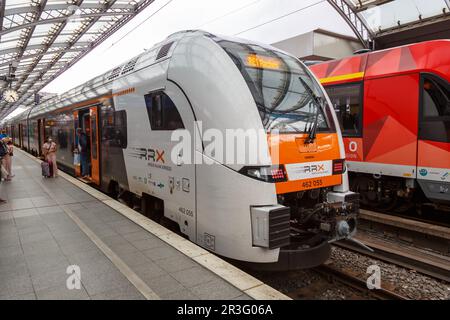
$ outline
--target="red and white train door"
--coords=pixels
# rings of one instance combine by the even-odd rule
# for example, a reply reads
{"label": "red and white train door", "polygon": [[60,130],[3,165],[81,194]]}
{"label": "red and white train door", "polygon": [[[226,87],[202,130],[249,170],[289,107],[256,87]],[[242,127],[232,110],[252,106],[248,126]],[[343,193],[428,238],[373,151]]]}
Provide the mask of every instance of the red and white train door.
{"label": "red and white train door", "polygon": [[445,80],[433,74],[425,73],[421,75],[420,88],[419,132],[418,137],[419,141],[418,146],[418,181],[427,197],[432,200],[450,203],[450,84]]}

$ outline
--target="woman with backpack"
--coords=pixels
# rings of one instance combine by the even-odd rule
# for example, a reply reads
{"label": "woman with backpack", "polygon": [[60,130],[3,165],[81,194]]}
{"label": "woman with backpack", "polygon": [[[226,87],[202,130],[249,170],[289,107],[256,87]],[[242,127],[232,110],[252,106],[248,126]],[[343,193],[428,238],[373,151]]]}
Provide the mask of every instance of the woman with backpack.
{"label": "woman with backpack", "polygon": [[52,171],[52,175],[55,179],[58,176],[57,171],[57,163],[56,159],[57,145],[52,139],[50,136],[44,144],[42,149],[45,160],[47,161],[53,170],[50,171]]}

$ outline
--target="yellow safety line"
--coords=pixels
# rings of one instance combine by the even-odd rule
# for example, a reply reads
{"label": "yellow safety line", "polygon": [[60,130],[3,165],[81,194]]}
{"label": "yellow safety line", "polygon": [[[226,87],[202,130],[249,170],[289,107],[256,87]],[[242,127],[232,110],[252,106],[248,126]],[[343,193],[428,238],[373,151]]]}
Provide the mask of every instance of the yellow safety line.
{"label": "yellow safety line", "polygon": [[320,79],[320,82],[323,84],[334,82],[347,80],[358,79],[363,78],[365,74],[364,72],[360,72],[356,73],[348,74],[336,76],[325,78]]}

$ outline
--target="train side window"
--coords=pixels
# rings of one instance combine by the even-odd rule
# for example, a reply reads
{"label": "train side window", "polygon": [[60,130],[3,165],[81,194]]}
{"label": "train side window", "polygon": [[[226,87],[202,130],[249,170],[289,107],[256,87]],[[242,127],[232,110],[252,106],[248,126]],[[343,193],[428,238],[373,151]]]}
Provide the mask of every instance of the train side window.
{"label": "train side window", "polygon": [[125,110],[114,111],[113,107],[109,106],[102,106],[101,116],[102,122],[101,132],[102,136],[102,143],[106,143],[112,147],[126,149],[127,147],[127,115]]}
{"label": "train side window", "polygon": [[325,87],[336,113],[341,129],[343,137],[362,137],[362,125],[363,103],[363,83],[354,83],[352,84],[348,84]]}
{"label": "train side window", "polygon": [[159,131],[165,130],[170,131],[180,129],[184,129],[184,125],[180,115],[175,105],[168,95],[162,92],[145,95],[145,100],[148,114],[152,130]]}
{"label": "train side window", "polygon": [[125,110],[121,110],[119,111],[115,111],[114,114],[115,128],[115,132],[114,136],[115,136],[116,145],[121,148],[126,149],[127,147],[127,119],[126,112]]}
{"label": "train side window", "polygon": [[439,142],[450,142],[450,84],[437,76],[429,74],[423,74],[421,78],[421,118],[419,130],[419,138],[423,140],[427,140]]}

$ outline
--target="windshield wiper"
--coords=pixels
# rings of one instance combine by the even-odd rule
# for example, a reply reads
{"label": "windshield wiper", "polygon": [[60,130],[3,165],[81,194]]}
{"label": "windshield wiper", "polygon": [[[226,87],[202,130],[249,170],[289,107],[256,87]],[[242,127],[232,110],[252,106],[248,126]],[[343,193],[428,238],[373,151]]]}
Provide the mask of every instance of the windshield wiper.
{"label": "windshield wiper", "polygon": [[323,109],[323,99],[315,94],[313,91],[305,81],[302,77],[299,77],[300,82],[301,82],[311,99],[315,102],[316,106],[316,112],[313,124],[312,125],[309,130],[309,136],[307,140],[305,140],[306,145],[307,144],[313,144],[316,139],[317,130],[319,118],[320,110]]}

